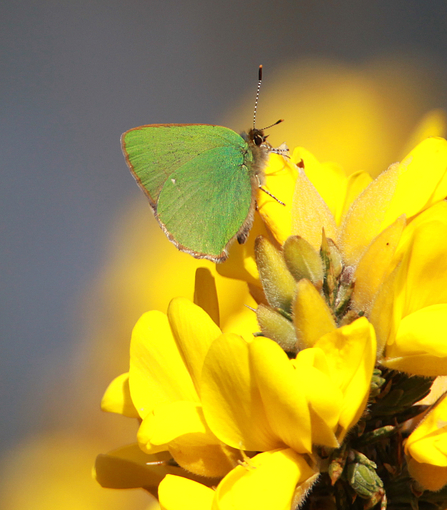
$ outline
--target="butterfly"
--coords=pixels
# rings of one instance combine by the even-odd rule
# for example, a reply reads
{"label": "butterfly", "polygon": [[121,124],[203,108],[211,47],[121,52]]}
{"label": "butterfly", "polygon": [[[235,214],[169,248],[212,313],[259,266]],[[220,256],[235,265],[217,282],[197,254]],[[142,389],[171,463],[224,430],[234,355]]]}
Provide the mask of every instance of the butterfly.
{"label": "butterfly", "polygon": [[[265,131],[255,127],[256,111],[262,77],[262,66],[260,66],[253,125],[249,132],[240,134],[226,127],[202,124],[157,124],[140,126],[125,132],[121,138],[122,150],[128,166],[136,181],[147,197],[156,219],[169,240],[180,250],[190,254],[196,258],[222,262],[228,257],[228,248],[235,238],[241,245],[246,241],[253,222],[257,192],[259,188],[269,194],[262,186],[265,180],[264,169],[270,152],[284,153],[286,149],[274,149],[266,140]],[[278,124],[282,119],[271,126]]]}

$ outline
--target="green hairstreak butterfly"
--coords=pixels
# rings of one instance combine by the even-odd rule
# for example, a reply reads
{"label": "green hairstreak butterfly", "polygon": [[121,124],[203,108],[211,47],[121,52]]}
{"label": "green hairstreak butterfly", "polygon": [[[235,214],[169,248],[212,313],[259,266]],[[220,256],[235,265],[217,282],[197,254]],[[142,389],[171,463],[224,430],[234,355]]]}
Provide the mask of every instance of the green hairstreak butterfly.
{"label": "green hairstreak butterfly", "polygon": [[147,196],[156,218],[168,238],[180,250],[200,259],[222,262],[227,258],[229,245],[236,238],[241,245],[247,238],[253,221],[257,191],[264,182],[264,170],[269,152],[284,153],[283,149],[273,149],[267,141],[263,131],[255,128],[256,111],[262,77],[262,66],[260,66],[253,122],[253,128],[247,133],[238,134],[232,130],[221,126],[200,124],[158,124],[141,126],[125,132],[121,138],[122,150],[130,170],[139,186]]}

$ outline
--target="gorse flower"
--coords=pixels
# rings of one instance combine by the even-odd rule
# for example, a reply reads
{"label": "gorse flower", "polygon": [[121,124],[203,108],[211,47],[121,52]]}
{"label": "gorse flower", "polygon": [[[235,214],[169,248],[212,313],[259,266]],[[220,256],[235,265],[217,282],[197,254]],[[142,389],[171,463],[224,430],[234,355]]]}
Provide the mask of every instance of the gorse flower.
{"label": "gorse flower", "polygon": [[[320,162],[304,148],[295,149],[290,159],[272,153],[266,175],[266,189],[286,203],[285,207],[263,192],[258,195],[256,220],[246,245],[232,245],[228,261],[217,268],[221,274],[246,281],[258,306],[250,318],[243,314],[228,325],[220,325],[216,289],[205,269],[198,272],[194,303],[184,298],[173,298],[166,314],[153,310],[141,316],[132,333],[129,372],[116,378],[105,392],[102,408],[141,420],[137,436],[140,453],[133,448],[97,458],[96,477],[105,486],[142,486],[158,495],[161,507],[167,510],[193,509],[273,509],[314,508],[317,501],[321,508],[371,508],[377,504],[394,508],[430,508],[440,508],[447,503],[447,490],[432,494],[447,483],[444,398],[432,408],[416,403],[428,394],[434,376],[447,375],[447,203],[447,141],[432,137],[419,144],[400,164],[394,164],[374,180],[362,171],[346,177],[340,166]],[[129,482],[129,464],[139,475]]]}

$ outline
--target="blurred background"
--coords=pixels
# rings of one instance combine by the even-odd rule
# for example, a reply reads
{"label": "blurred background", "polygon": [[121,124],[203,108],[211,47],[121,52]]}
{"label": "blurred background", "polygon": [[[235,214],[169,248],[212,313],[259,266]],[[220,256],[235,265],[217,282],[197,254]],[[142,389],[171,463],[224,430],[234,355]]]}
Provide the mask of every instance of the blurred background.
{"label": "blurred background", "polygon": [[164,312],[170,298],[178,295],[193,296],[194,268],[201,265],[173,247],[160,232],[145,200],[128,172],[120,150],[119,137],[127,129],[147,123],[218,123],[240,131],[251,127],[258,64],[264,64],[264,79],[258,111],[258,128],[285,117],[286,122],[270,131],[271,144],[303,145],[320,159],[337,161],[349,172],[362,169],[377,175],[426,135],[444,135],[447,100],[447,5],[445,0],[342,1],[272,0],[210,2],[203,0],[108,0],[65,2],[50,0],[3,0],[0,9],[1,67],[1,176],[0,225],[1,295],[0,388],[0,509],[146,509],[150,498],[140,490],[120,491],[100,488],[90,475],[96,455],[135,440],[136,422],[119,416],[100,414],[100,398],[112,378],[127,370],[131,328],[143,312],[156,307]]}

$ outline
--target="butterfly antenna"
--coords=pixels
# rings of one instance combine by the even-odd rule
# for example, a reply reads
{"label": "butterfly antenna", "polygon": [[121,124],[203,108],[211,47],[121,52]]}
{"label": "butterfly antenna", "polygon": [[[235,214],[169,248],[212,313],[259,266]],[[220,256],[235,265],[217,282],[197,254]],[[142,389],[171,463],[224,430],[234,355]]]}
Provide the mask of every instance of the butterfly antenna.
{"label": "butterfly antenna", "polygon": [[259,66],[258,75],[258,83],[254,108],[253,121],[253,129],[255,129],[256,119],[257,109],[260,91],[261,86],[262,82],[262,72],[263,66],[261,65]]}
{"label": "butterfly antenna", "polygon": [[[261,85],[262,83],[262,76],[263,66],[261,65],[259,66],[258,75],[258,83],[255,102],[254,108],[253,121],[253,129],[255,129],[257,109],[260,92]],[[279,119],[279,120],[272,124],[260,130],[261,131],[263,131],[279,124],[285,120],[283,119]]]}
{"label": "butterfly antenna", "polygon": [[270,128],[275,126],[283,122],[285,120],[283,119],[279,119],[279,120],[272,124],[268,126],[263,128],[261,131],[263,131]]}

